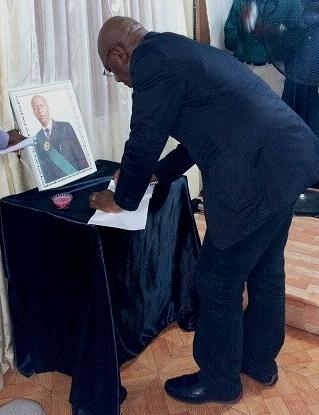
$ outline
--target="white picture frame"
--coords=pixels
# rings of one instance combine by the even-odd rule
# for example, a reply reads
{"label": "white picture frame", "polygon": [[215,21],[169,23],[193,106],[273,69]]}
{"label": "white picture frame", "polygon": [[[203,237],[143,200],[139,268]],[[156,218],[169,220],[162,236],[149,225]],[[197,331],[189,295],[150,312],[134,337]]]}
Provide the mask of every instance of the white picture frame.
{"label": "white picture frame", "polygon": [[65,81],[28,88],[18,88],[10,89],[9,93],[14,113],[22,135],[33,138],[34,144],[26,148],[38,187],[40,191],[65,185],[95,172],[96,168],[81,115],[71,81]]}

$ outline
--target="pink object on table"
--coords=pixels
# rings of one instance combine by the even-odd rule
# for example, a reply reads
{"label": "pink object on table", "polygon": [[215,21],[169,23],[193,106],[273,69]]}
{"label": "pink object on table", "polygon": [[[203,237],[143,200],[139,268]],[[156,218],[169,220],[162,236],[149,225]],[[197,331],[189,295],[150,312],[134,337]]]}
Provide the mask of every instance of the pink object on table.
{"label": "pink object on table", "polygon": [[73,197],[71,194],[67,193],[61,193],[55,195],[51,198],[56,208],[61,209],[65,209],[69,208],[71,202],[73,198]]}

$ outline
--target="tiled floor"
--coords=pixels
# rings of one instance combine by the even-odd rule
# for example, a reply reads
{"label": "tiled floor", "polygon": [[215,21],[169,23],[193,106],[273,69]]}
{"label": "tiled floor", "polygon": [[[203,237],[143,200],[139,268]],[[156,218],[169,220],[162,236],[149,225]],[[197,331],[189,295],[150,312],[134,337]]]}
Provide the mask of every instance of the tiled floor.
{"label": "tiled floor", "polygon": [[[319,336],[287,326],[285,344],[278,358],[280,377],[276,386],[269,388],[263,387],[247,377],[242,377],[244,389],[243,399],[232,407],[215,404],[195,406],[178,403],[164,394],[163,385],[167,378],[196,371],[196,365],[192,357],[192,334],[183,332],[173,324],[161,334],[137,359],[125,365],[121,372],[122,381],[128,390],[129,394],[121,409],[122,415],[238,415],[242,414],[253,415],[319,415]],[[308,218],[294,218],[286,253],[288,281],[287,294],[287,304],[290,308],[290,317],[308,323],[314,331],[319,324],[319,318],[316,313],[319,289],[317,283],[319,276],[319,220]],[[27,379],[14,371],[5,374],[5,389],[0,392],[0,405],[16,397],[33,398],[43,405],[48,415],[71,415],[68,399],[70,388],[70,378],[56,372],[43,374]],[[205,221],[201,215],[196,219],[202,235],[205,229]]]}
{"label": "tiled floor", "polygon": [[[173,325],[164,332],[134,361],[126,365],[121,374],[123,384],[127,387],[129,394],[121,409],[122,415],[244,415],[319,415],[319,337],[313,334],[287,327],[285,344],[278,358],[278,362],[280,369],[280,377],[276,386],[269,388],[263,387],[245,376],[242,378],[244,389],[243,399],[238,403],[230,407],[217,404],[209,404],[198,406],[182,404],[170,398],[164,393],[163,384],[167,378],[177,376],[184,373],[191,373],[197,369],[192,357],[192,334],[183,332]],[[45,409],[48,415],[71,415],[69,403],[68,398],[70,387],[70,378],[55,372],[35,376],[30,379],[25,378],[15,372],[11,371],[5,377],[6,388],[0,392],[0,405],[16,397],[32,398],[40,402]]]}
{"label": "tiled floor", "polygon": [[292,225],[286,250],[286,299],[287,321],[292,326],[306,330],[314,333],[319,334],[319,219],[315,218],[295,217]]}

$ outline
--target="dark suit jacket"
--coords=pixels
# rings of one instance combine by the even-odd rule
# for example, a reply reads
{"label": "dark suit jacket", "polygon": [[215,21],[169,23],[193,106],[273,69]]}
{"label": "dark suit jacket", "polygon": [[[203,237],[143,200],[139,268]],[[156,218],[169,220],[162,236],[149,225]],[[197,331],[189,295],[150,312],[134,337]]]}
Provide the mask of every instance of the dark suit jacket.
{"label": "dark suit jacket", "polygon": [[[52,122],[52,128],[49,142],[50,144],[50,148],[54,148],[62,154],[64,158],[70,162],[74,168],[78,171],[88,167],[88,163],[74,130],[68,122],[53,121]],[[42,128],[36,135],[36,143],[34,146],[37,156],[44,178],[47,183],[66,176],[65,172],[53,163],[49,156],[49,152],[44,149],[44,143],[48,140]]]}
{"label": "dark suit jacket", "polygon": [[[149,33],[133,53],[131,61],[131,72],[133,83],[133,107],[130,138],[126,143],[121,165],[121,173],[114,198],[118,205],[128,210],[136,210],[148,184],[150,176],[154,171],[160,180],[172,181],[196,162],[203,176],[205,214],[211,239],[217,248],[226,248],[246,237],[264,223],[272,214],[295,201],[302,192],[319,178],[319,140],[300,117],[283,102],[264,82],[228,53],[172,33]],[[157,163],[169,135],[175,137],[181,144],[163,160]]]}

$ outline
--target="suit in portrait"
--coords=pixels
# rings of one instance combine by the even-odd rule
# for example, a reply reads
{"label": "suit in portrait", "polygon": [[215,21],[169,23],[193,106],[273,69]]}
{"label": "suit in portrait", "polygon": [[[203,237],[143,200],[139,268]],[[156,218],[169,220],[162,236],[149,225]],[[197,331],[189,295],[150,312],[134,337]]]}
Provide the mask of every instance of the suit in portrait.
{"label": "suit in portrait", "polygon": [[51,130],[42,128],[36,135],[36,142],[34,146],[38,161],[46,183],[59,179],[88,167],[88,163],[85,156],[78,139],[72,126],[67,122],[58,121],[52,120],[52,126]]}

